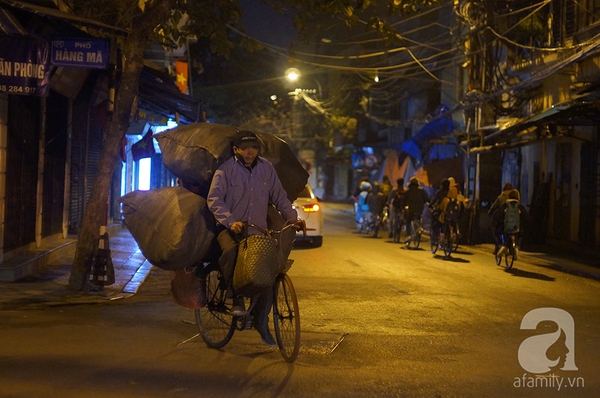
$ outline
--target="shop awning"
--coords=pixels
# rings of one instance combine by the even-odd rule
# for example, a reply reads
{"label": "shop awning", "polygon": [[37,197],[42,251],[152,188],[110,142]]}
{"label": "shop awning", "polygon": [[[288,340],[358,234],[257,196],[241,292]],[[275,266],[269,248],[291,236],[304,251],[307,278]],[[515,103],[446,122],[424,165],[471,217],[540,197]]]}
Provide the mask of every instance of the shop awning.
{"label": "shop awning", "polygon": [[[553,106],[533,116],[518,121],[511,125],[486,134],[483,139],[483,145],[478,145],[479,137],[473,139],[474,146],[470,151],[484,151],[522,146],[537,141],[554,137],[559,131],[559,127],[578,126],[595,126],[600,124],[600,91],[586,91],[565,102]],[[461,144],[466,146],[466,141]]]}
{"label": "shop awning", "polygon": [[28,34],[26,30],[15,17],[11,12],[4,8],[0,8],[0,34],[11,36],[24,36]]}

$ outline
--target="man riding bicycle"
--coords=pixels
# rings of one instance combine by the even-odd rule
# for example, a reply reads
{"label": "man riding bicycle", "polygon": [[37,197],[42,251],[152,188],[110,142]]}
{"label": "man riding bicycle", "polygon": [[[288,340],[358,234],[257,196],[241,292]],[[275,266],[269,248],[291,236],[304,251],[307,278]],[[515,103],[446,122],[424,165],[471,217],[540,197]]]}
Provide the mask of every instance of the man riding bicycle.
{"label": "man riding bicycle", "polygon": [[[272,164],[266,159],[258,156],[261,148],[261,142],[253,131],[240,131],[233,141],[233,156],[222,164],[214,174],[207,198],[207,205],[218,223],[218,232],[217,239],[222,251],[219,261],[220,270],[228,284],[228,293],[234,300],[234,305],[231,311],[232,315],[241,315],[246,314],[243,297],[239,297],[233,288],[232,280],[237,257],[238,245],[244,231],[248,234],[257,234],[261,231],[246,228],[248,223],[256,224],[262,229],[267,228],[267,214],[270,203],[274,204],[285,220],[293,224],[299,229],[304,228],[303,221],[298,219],[297,212],[292,206]],[[277,345],[268,329],[268,317],[273,302],[272,289],[268,288],[259,296],[253,312],[256,320],[256,328],[265,344],[272,346]]]}
{"label": "man riding bicycle", "polygon": [[388,218],[390,222],[388,224],[388,237],[392,239],[395,228],[399,230],[401,221],[402,217],[403,210],[402,206],[403,196],[405,191],[404,186],[404,178],[398,178],[396,182],[397,182],[397,186],[392,189],[387,199],[386,203],[388,207]]}
{"label": "man riding bicycle", "polygon": [[406,234],[407,236],[405,243],[410,242],[411,238],[409,232],[410,222],[415,219],[420,219],[425,205],[431,200],[425,190],[421,187],[417,178],[413,176],[410,180],[408,188],[405,192],[403,198],[403,207],[407,208],[406,222],[407,228]]}
{"label": "man riding bicycle", "polygon": [[520,203],[520,194],[517,189],[513,189],[508,193],[508,197],[504,203],[493,213],[492,217],[493,223],[496,227],[494,234],[500,236],[504,235],[507,233],[514,233],[516,237],[517,248],[521,246],[523,234],[523,223],[527,221],[529,215],[525,206]]}
{"label": "man riding bicycle", "polygon": [[445,178],[440,184],[439,188],[434,195],[433,199],[429,202],[429,208],[431,212],[432,220],[431,231],[431,235],[437,239],[437,236],[441,230],[442,224],[439,220],[440,214],[441,214],[440,205],[443,199],[447,196],[449,189],[450,185],[450,181]]}

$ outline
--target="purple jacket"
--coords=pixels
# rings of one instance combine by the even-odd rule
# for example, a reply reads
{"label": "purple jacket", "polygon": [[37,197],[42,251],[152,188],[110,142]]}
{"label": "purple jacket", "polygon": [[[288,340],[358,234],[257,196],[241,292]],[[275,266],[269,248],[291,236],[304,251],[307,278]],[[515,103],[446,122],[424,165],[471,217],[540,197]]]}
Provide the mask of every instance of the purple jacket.
{"label": "purple jacket", "polygon": [[[227,160],[218,168],[213,177],[207,199],[208,206],[218,222],[229,229],[234,222],[240,221],[254,224],[264,229],[267,227],[267,210],[270,203],[274,204],[285,219],[291,222],[296,221],[298,217],[297,213],[288,199],[287,194],[284,190],[273,166],[267,159],[260,157],[251,171],[240,161],[234,156]],[[250,228],[247,234],[261,234],[254,228]]]}

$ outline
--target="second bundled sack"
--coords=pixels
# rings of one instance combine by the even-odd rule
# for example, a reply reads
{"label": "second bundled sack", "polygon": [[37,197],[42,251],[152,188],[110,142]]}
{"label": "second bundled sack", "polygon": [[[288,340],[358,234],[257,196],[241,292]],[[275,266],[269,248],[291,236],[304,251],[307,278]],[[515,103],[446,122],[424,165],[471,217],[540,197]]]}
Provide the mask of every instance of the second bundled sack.
{"label": "second bundled sack", "polygon": [[214,225],[214,221],[210,222],[211,215],[206,207],[205,199],[181,187],[167,187],[145,191],[137,191],[131,192],[121,198],[125,223],[138,245],[142,253],[153,265],[166,270],[174,270],[189,267],[202,260],[208,254],[216,234],[209,226]]}

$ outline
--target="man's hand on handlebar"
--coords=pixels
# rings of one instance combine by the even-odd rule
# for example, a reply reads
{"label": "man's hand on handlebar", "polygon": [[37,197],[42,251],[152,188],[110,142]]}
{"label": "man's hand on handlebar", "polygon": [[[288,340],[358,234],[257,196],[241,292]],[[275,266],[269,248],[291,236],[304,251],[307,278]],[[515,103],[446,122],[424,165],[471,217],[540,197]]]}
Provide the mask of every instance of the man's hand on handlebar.
{"label": "man's hand on handlebar", "polygon": [[230,228],[232,232],[237,233],[235,234],[240,234],[243,232],[244,228],[244,223],[239,221],[233,223]]}
{"label": "man's hand on handlebar", "polygon": [[302,231],[304,236],[306,236],[306,224],[304,220],[299,219],[294,222],[294,228],[298,231]]}

